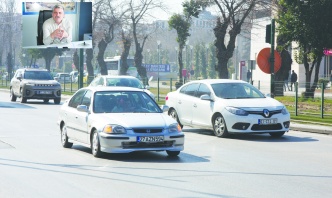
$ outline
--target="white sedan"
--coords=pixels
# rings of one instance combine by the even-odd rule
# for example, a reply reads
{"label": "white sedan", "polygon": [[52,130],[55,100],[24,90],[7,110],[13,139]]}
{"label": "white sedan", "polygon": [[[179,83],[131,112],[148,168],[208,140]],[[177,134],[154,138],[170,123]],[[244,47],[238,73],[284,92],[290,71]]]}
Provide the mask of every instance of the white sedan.
{"label": "white sedan", "polygon": [[127,153],[137,151],[166,151],[169,156],[177,156],[184,148],[184,134],[180,126],[175,120],[163,113],[169,110],[167,106],[160,107],[147,93],[140,89],[128,87],[87,87],[79,90],[67,101],[62,106],[59,113],[58,123],[61,134],[61,141],[64,148],[71,148],[74,142],[91,147],[93,156],[100,157],[104,152],[111,153]]}
{"label": "white sedan", "polygon": [[183,128],[183,125],[200,128],[213,129],[215,135],[219,137],[226,137],[230,134],[241,133],[268,133],[274,137],[281,137],[284,133],[289,131],[290,123],[290,115],[285,106],[273,98],[267,97],[256,88],[249,83],[239,80],[217,79],[208,79],[206,80],[192,81],[182,86],[176,91],[168,93],[166,97],[166,104],[169,108],[168,114],[176,120]]}

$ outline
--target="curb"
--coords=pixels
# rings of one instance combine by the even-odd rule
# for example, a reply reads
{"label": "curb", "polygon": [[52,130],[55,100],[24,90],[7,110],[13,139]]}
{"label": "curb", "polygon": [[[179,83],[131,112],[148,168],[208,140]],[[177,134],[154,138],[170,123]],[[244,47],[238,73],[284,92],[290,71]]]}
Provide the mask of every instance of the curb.
{"label": "curb", "polygon": [[307,124],[303,124],[294,122],[294,124],[291,120],[290,129],[291,130],[305,132],[316,133],[330,135],[332,135],[332,127],[328,126],[319,125]]}

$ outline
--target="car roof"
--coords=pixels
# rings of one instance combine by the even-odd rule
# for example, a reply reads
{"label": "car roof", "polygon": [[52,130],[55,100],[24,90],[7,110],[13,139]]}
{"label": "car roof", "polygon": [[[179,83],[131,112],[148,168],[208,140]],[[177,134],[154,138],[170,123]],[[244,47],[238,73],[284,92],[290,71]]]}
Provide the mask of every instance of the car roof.
{"label": "car roof", "polygon": [[21,68],[17,70],[26,71],[49,71],[47,69],[43,69],[31,68]]}
{"label": "car roof", "polygon": [[90,87],[86,87],[82,89],[89,89],[95,92],[102,91],[135,91],[144,92],[144,90],[137,88],[129,87],[113,86],[102,86],[92,87],[88,86]]}
{"label": "car roof", "polygon": [[125,75],[116,75],[118,76],[112,75],[101,75],[97,77],[111,78],[116,79],[117,78],[121,79],[119,78],[124,79],[138,79],[136,77]]}
{"label": "car roof", "polygon": [[248,83],[242,80],[238,80],[226,79],[204,79],[202,80],[196,80],[188,82],[189,83],[204,83],[209,84],[224,83]]}

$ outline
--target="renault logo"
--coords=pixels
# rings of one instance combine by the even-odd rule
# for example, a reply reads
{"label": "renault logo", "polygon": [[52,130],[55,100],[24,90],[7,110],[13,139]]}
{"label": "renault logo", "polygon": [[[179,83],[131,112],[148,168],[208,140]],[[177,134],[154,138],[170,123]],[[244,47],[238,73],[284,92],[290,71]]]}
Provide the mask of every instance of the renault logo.
{"label": "renault logo", "polygon": [[269,117],[270,114],[268,110],[266,109],[263,110],[264,117]]}

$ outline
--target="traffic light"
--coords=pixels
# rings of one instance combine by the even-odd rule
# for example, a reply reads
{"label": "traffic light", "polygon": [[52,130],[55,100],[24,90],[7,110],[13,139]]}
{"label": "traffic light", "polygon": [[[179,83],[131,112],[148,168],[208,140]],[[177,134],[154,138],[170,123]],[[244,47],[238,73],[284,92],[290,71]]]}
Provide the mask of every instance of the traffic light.
{"label": "traffic light", "polygon": [[271,44],[271,24],[267,24],[269,25],[266,25],[266,33],[265,42]]}

